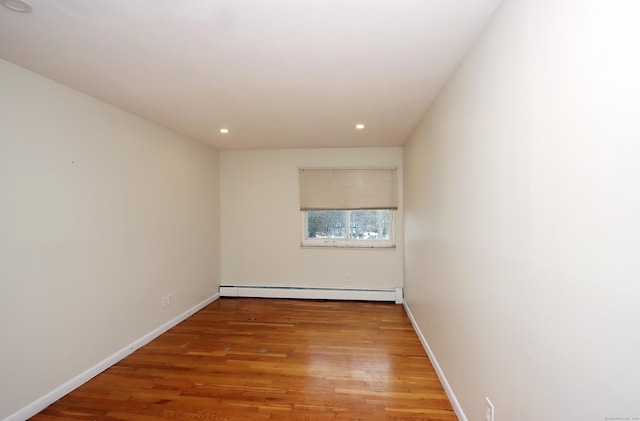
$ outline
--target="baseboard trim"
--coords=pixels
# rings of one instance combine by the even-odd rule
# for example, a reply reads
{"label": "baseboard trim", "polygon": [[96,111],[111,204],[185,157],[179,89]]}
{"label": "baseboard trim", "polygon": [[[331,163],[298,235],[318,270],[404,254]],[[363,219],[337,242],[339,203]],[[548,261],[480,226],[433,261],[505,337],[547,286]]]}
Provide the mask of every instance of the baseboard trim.
{"label": "baseboard trim", "polygon": [[25,407],[4,419],[4,421],[22,421],[35,415],[43,410],[54,402],[75,389],[140,348],[178,324],[220,297],[220,293],[217,293],[206,299],[140,338],[136,340],[87,370],[71,379]]}
{"label": "baseboard trim", "polygon": [[416,321],[407,303],[404,301],[404,307],[407,314],[419,339],[423,346],[432,364],[450,402],[459,421],[468,421],[468,420],[456,396],[436,358],[426,339]]}
{"label": "baseboard trim", "polygon": [[282,286],[220,286],[220,297],[241,297],[274,298],[311,299],[344,300],[381,301],[392,301],[398,304],[402,304],[403,300],[403,293],[402,288],[384,289],[364,289],[330,288],[294,287]]}

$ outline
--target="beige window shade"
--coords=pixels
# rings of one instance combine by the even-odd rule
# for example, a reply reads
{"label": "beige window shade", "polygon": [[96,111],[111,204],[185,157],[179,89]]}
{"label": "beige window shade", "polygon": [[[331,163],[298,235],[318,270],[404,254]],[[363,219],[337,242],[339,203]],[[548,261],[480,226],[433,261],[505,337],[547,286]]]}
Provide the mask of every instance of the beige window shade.
{"label": "beige window shade", "polygon": [[300,210],[361,209],[397,209],[397,169],[299,169],[300,193]]}

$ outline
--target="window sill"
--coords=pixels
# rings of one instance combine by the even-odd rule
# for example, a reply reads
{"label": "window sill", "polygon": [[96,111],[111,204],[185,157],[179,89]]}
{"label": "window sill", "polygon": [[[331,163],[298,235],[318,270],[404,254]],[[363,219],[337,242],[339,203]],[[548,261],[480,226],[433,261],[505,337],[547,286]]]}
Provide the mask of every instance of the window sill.
{"label": "window sill", "polygon": [[320,240],[318,241],[304,241],[300,244],[302,248],[337,248],[360,249],[395,249],[396,245],[390,242],[385,241],[375,242],[362,242],[326,240]]}

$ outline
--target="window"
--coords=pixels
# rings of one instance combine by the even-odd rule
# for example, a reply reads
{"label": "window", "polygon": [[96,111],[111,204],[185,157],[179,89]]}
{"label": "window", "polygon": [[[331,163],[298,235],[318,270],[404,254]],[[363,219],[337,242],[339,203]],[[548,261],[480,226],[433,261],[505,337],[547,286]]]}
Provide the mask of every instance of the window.
{"label": "window", "polygon": [[393,222],[394,212],[397,208],[397,185],[395,169],[300,169],[300,208],[302,215],[302,246],[354,247],[394,247]]}
{"label": "window", "polygon": [[387,209],[375,209],[371,210],[311,210],[304,212],[305,236],[303,245],[318,245],[369,247],[381,246],[386,247],[392,246],[391,233],[392,211]]}

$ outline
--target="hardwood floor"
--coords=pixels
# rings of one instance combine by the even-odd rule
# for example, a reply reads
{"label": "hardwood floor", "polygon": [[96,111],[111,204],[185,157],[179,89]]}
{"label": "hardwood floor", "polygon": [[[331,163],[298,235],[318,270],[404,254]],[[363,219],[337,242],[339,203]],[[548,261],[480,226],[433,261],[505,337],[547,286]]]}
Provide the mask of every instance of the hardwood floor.
{"label": "hardwood floor", "polygon": [[40,421],[61,420],[231,420],[452,420],[457,419],[402,306],[388,303],[230,298],[221,298],[50,406],[32,419]]}

